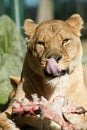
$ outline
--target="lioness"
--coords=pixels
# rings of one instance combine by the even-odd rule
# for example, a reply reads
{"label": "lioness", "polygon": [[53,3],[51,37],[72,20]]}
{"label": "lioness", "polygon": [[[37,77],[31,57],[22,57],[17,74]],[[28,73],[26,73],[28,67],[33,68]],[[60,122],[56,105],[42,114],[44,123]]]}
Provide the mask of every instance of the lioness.
{"label": "lioness", "polygon": [[[84,69],[81,62],[82,58],[82,48],[80,38],[80,30],[81,30],[83,26],[83,21],[79,14],[73,14],[69,19],[65,21],[59,20],[53,20],[45,21],[39,24],[33,23],[35,22],[29,19],[25,20],[24,25],[24,31],[28,38],[28,45],[27,43],[28,49],[25,58],[22,71],[21,78],[20,82],[17,88],[16,93],[9,106],[7,110],[0,115],[0,125],[3,130],[13,130],[20,129],[21,126],[27,124],[36,128],[40,130],[60,130],[61,128],[59,125],[49,120],[40,118],[40,116],[33,116],[27,115],[22,117],[15,120],[16,124],[15,126],[9,119],[9,117],[12,112],[12,105],[15,99],[20,101],[20,100],[25,97],[26,97],[31,100],[31,94],[36,93],[37,93],[39,97],[44,96],[47,100],[52,101],[54,97],[58,96],[59,95],[66,97],[73,105],[77,106],[81,106],[85,108],[87,111],[87,82],[86,78],[87,76]],[[87,115],[83,116],[84,115],[72,115],[72,114],[67,116],[68,119],[80,130],[86,130],[87,128]],[[15,127],[17,125],[19,128]]]}

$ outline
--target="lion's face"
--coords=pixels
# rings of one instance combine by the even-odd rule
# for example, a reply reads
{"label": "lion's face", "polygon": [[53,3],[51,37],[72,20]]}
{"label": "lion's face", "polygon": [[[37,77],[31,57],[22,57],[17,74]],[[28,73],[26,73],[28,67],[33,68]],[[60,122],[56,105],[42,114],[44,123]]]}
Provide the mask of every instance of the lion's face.
{"label": "lion's face", "polygon": [[[24,26],[24,28],[25,32],[30,39],[29,43],[28,44],[29,51],[32,55],[32,58],[36,60],[34,60],[30,59],[33,61],[33,64],[37,63],[39,68],[40,67],[40,69],[45,77],[51,77],[51,78],[63,76],[63,75],[71,73],[76,67],[77,66],[81,63],[82,51],[80,40],[79,38],[80,34],[80,30],[82,27],[83,22],[80,16],[76,14],[74,15],[72,15],[68,20],[64,21],[56,20],[52,20],[46,21],[38,25],[34,23],[34,22],[30,20],[26,20]],[[39,69],[38,68],[34,68],[37,69]]]}

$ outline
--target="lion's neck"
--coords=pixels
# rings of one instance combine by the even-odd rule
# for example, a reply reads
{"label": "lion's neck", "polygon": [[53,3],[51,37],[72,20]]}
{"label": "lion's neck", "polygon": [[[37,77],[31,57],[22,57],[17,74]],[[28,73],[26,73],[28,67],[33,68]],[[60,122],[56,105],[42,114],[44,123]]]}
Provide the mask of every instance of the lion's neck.
{"label": "lion's neck", "polygon": [[81,88],[79,87],[83,88],[85,85],[84,80],[83,67],[81,63],[80,65],[75,68],[74,72],[70,74],[71,87],[72,85],[74,89],[74,86],[78,87]]}
{"label": "lion's neck", "polygon": [[55,88],[53,94],[51,95],[51,99],[55,98],[54,97],[59,95],[67,97],[70,95],[72,96],[73,92],[79,93],[78,90],[84,89],[82,88],[86,86],[84,86],[84,82],[83,77],[84,79],[83,73],[83,69],[81,63],[80,65],[76,67],[72,73],[68,75],[68,74],[65,75],[59,78],[56,78],[50,81],[48,81],[48,84],[51,84],[49,85]]}
{"label": "lion's neck", "polygon": [[45,80],[44,77],[43,77],[36,73],[31,69],[29,69],[29,65],[27,69],[27,67],[23,67],[26,68],[23,73],[24,75],[25,82],[25,86],[24,87],[27,95],[34,93],[37,93],[39,97],[40,96],[43,96],[48,99],[52,99],[51,100],[56,96],[60,95],[62,96],[66,96],[67,94],[67,92],[71,92],[72,88],[74,88],[76,84],[76,87],[80,87],[82,85],[83,87],[83,81],[82,83],[83,75],[82,65],[79,65],[79,66],[75,68],[75,69],[70,75],[66,74],[66,75],[59,77],[53,79],[48,81]]}

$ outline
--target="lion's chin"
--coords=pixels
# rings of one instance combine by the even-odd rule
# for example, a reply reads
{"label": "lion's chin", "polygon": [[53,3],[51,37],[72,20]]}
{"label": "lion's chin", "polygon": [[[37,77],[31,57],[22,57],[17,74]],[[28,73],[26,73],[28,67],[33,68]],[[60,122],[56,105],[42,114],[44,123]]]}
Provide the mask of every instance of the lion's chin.
{"label": "lion's chin", "polygon": [[66,70],[61,69],[60,65],[56,59],[52,58],[48,58],[47,61],[45,69],[45,76],[50,78],[59,77],[64,75],[69,72],[69,69],[64,69]]}
{"label": "lion's chin", "polygon": [[45,77],[50,78],[52,78],[64,76],[64,75],[69,73],[69,69],[67,68],[68,69],[62,70],[55,75],[51,74],[50,74],[46,71],[44,72],[45,76]]}

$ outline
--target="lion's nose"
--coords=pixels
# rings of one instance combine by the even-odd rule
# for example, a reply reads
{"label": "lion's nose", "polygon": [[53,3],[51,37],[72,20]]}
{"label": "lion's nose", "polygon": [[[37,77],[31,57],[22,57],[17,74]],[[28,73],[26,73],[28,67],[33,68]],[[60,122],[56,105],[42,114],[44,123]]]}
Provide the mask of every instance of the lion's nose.
{"label": "lion's nose", "polygon": [[55,58],[57,62],[63,57],[59,55],[55,57]]}
{"label": "lion's nose", "polygon": [[63,57],[60,55],[52,55],[54,56],[49,56],[48,59],[50,58],[54,58],[57,62]]}

